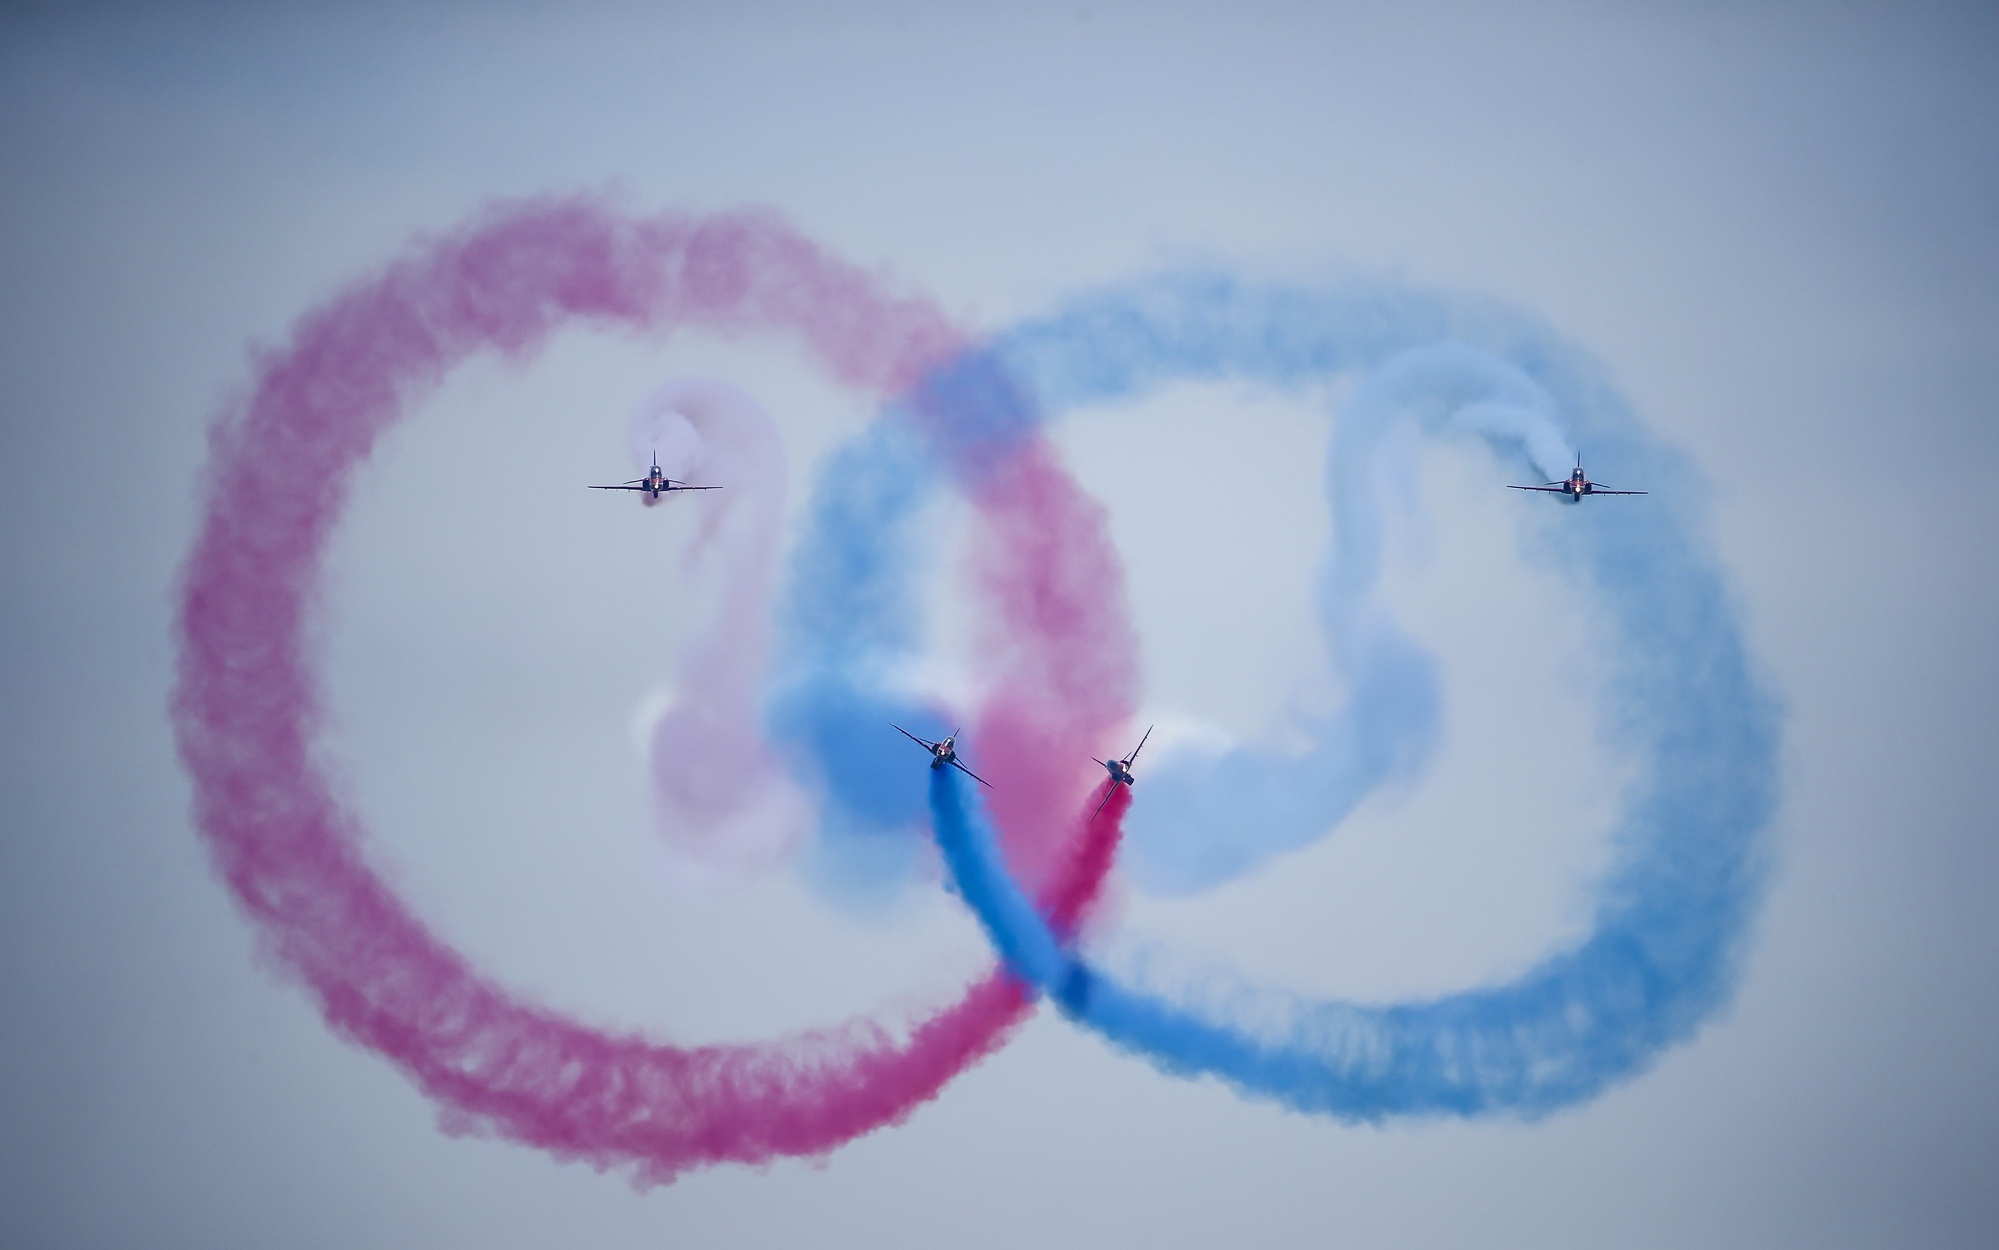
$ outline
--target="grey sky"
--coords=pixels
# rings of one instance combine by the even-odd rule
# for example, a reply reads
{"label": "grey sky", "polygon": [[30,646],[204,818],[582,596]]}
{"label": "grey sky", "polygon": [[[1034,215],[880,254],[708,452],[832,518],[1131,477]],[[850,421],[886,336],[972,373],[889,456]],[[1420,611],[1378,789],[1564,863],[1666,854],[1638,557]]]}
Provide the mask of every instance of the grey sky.
{"label": "grey sky", "polygon": [[[1999,21],[1969,6],[1025,6],[881,5],[338,6],[277,18],[234,6],[20,14],[0,19],[0,513],[0,728],[0,1241],[44,1246],[1044,1245],[1975,1246],[1999,1240],[1989,1161],[1999,1153],[1999,857],[1988,812],[1994,754],[1999,297]],[[650,1194],[517,1146],[447,1138],[426,1101],[382,1059],[333,1038],[301,993],[273,978],[195,838],[164,718],[171,581],[190,534],[206,422],[297,315],[422,230],[444,230],[493,195],[608,187],[637,209],[768,203],[829,244],[996,328],[1078,289],[1188,256],[1306,280],[1355,266],[1521,305],[1600,358],[1643,416],[1711,477],[1713,527],[1758,655],[1789,711],[1778,867],[1735,1008],[1646,1076],[1548,1123],[1346,1127],[1243,1103],[1218,1086],[1171,1081],[1046,1018],[915,1117],[812,1166],[712,1170]],[[791,442],[794,505],[818,456],[869,414],[781,351],[688,340],[665,349],[569,335],[529,369],[467,368],[388,440],[355,497],[330,565],[332,747],[389,876],[441,931],[508,982],[578,1015],[697,1040],[754,1036],[944,994],[983,957],[976,931],[939,895],[859,921],[785,879],[717,900],[673,898],[652,874],[630,720],[702,617],[675,580],[682,520],[579,489],[625,473],[625,422],[659,381],[696,372],[731,378],[777,415]],[[1422,532],[1399,539],[1393,602],[1444,663],[1450,736],[1433,775],[1313,849],[1204,899],[1125,902],[1124,931],[1307,990],[1386,996],[1439,991],[1519,969],[1577,923],[1616,773],[1587,733],[1576,631],[1506,541],[1513,500],[1470,457],[1431,453]],[[1297,401],[1221,386],[1069,418],[1058,434],[1079,478],[1107,502],[1129,566],[1152,709],[1255,735],[1324,668],[1300,592],[1321,551],[1323,417]]]}

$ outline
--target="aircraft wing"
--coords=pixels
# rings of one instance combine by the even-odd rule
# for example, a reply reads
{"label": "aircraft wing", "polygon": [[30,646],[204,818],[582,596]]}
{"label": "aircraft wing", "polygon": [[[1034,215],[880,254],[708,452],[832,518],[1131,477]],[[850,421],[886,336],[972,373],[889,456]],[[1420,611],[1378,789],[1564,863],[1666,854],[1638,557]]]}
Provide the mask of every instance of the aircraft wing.
{"label": "aircraft wing", "polygon": [[898,725],[891,725],[900,733],[923,746],[928,750],[933,749],[936,744],[927,741],[903,729]]}
{"label": "aircraft wing", "polygon": [[1099,816],[1111,797],[1115,794],[1120,783],[1113,781],[1099,805],[1090,818],[1092,822]]}
{"label": "aircraft wing", "polygon": [[673,491],[721,489],[723,487],[710,485],[698,486],[681,485],[676,484],[668,486],[668,489]]}
{"label": "aircraft wing", "polygon": [[991,783],[986,781],[973,772],[959,761],[955,758],[950,761],[952,765],[965,773],[989,788],[994,788]]}
{"label": "aircraft wing", "polygon": [[644,490],[644,487],[635,485],[613,485],[601,486],[593,485],[588,488],[596,489]]}
{"label": "aircraft wing", "polygon": [[1611,490],[1598,487],[1593,487],[1591,494],[1628,495],[1642,495],[1650,492],[1642,491],[1618,490]]}
{"label": "aircraft wing", "polygon": [[1562,486],[1528,486],[1510,485],[1508,488],[1553,493],[1567,493]]}
{"label": "aircraft wing", "polygon": [[1147,732],[1142,737],[1141,741],[1131,754],[1124,762],[1127,768],[1136,760],[1137,756],[1149,738],[1150,732],[1157,726],[1149,726]]}

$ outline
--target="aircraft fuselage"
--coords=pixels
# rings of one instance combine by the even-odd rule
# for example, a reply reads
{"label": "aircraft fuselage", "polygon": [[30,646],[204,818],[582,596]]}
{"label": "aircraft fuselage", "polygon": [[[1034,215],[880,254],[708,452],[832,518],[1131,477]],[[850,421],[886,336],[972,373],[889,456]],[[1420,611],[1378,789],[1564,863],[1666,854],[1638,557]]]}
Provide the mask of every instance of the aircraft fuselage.
{"label": "aircraft fuselage", "polygon": [[1642,495],[1648,492],[1640,490],[1613,490],[1602,487],[1588,479],[1579,462],[1568,479],[1539,486],[1514,486],[1513,489],[1553,494],[1564,504],[1578,504],[1583,497],[1600,493],[1615,495]]}

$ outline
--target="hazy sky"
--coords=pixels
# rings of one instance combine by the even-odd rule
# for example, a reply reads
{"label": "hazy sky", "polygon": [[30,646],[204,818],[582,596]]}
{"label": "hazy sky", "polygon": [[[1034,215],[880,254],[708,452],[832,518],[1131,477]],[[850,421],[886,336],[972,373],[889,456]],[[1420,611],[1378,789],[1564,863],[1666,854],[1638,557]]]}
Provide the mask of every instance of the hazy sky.
{"label": "hazy sky", "polygon": [[[238,5],[12,9],[0,22],[0,426],[12,479],[0,502],[5,750],[0,789],[0,1241],[36,1246],[1058,1245],[1971,1247],[1999,1242],[1999,926],[1988,770],[1994,756],[1999,312],[1999,21],[1972,6],[1188,5],[876,5],[335,5],[278,18]],[[649,1193],[519,1145],[446,1136],[433,1106],[386,1061],[331,1034],[303,993],[274,975],[196,835],[166,722],[172,585],[193,530],[206,427],[303,311],[496,196],[599,190],[636,211],[770,205],[829,246],[988,330],[1044,313],[1074,292],[1188,260],[1307,283],[1361,270],[1513,304],[1598,358],[1644,422],[1707,474],[1706,512],[1754,653],[1786,713],[1774,870],[1733,1006],[1648,1073],[1551,1120],[1344,1127],[1164,1077],[1046,1014],[911,1119],[812,1164],[710,1169]],[[864,909],[781,873],[740,894],[686,898],[659,871],[633,729],[713,602],[680,571],[689,518],[580,488],[630,475],[629,423],[659,385],[692,375],[728,379],[771,412],[786,439],[794,516],[823,454],[870,420],[870,405],[770,343],[645,343],[576,332],[525,368],[476,362],[415,408],[364,471],[328,561],[328,751],[384,876],[444,936],[507,985],[580,1018],[692,1042],[751,1038],[945,997],[986,958],[976,927],[936,888]],[[1118,900],[1113,942],[1151,942],[1308,992],[1394,1000],[1508,977],[1577,931],[1622,775],[1591,731],[1587,641],[1552,577],[1513,550],[1517,497],[1471,454],[1433,448],[1422,460],[1420,520],[1396,530],[1386,595],[1442,665],[1445,746],[1416,786],[1371,800],[1331,838],[1201,898]],[[1220,384],[1069,414],[1056,433],[1076,477],[1109,506],[1143,649],[1145,711],[1254,738],[1329,677],[1307,598],[1326,540],[1324,410],[1300,397]]]}

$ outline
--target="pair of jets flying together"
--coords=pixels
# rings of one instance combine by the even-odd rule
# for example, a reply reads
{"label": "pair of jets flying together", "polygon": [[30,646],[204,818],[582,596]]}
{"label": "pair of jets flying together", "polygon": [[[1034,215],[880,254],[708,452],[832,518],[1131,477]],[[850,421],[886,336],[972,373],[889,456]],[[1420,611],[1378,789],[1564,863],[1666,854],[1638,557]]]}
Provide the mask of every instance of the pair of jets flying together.
{"label": "pair of jets flying together", "polygon": [[[933,757],[930,766],[933,770],[949,766],[955,767],[983,785],[992,788],[991,783],[975,774],[959,760],[955,748],[956,729],[945,739],[935,742],[919,737],[896,724],[896,730],[928,750]],[[1136,781],[1130,769],[1153,729],[1149,726],[1139,745],[1128,755],[1121,759],[1103,760],[1091,759],[1107,770],[1112,780],[1112,784],[1092,816],[1091,821],[1099,815],[1119,786],[1133,786]]]}
{"label": "pair of jets flying together", "polygon": [[[1537,486],[1512,485],[1511,489],[1558,494],[1564,503],[1579,503],[1584,496],[1596,494],[1613,495],[1641,495],[1647,491],[1611,490],[1587,478],[1579,455],[1576,465],[1568,479]],[[658,463],[656,454],[646,477],[621,484],[594,486],[590,489],[624,490],[645,492],[647,504],[656,503],[661,495],[677,491],[721,489],[717,486],[693,485],[666,477]]]}

